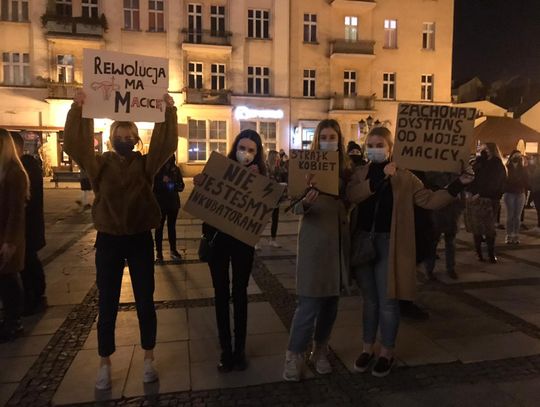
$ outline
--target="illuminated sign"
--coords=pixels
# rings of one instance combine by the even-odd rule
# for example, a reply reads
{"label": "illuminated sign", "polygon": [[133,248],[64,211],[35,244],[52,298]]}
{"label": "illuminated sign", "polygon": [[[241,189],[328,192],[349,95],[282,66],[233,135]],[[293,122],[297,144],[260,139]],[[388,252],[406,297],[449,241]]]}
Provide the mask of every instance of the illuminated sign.
{"label": "illuminated sign", "polygon": [[258,119],[256,118],[265,119],[282,119],[284,116],[283,110],[279,109],[275,110],[269,109],[251,109],[245,106],[240,106],[235,109],[235,117],[237,120],[241,120]]}

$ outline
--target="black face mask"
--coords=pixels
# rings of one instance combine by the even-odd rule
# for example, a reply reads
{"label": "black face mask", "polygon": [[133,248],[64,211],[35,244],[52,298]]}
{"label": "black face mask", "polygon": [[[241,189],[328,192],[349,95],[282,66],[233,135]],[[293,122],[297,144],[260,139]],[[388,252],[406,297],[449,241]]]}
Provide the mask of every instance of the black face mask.
{"label": "black face mask", "polygon": [[483,160],[484,158],[484,160],[489,158],[488,153],[486,150],[482,150],[484,151],[481,151],[480,156]]}
{"label": "black face mask", "polygon": [[113,147],[116,152],[120,155],[125,156],[129,155],[132,151],[134,147],[133,143],[128,141],[124,141],[116,140],[113,143]]}

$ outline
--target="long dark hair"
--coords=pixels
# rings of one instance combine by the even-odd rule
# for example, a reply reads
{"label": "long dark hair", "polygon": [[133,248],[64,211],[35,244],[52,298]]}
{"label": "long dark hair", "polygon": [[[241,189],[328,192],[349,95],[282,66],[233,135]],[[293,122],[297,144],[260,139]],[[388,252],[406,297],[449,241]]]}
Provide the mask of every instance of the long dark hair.
{"label": "long dark hair", "polygon": [[229,158],[237,162],[236,153],[238,145],[241,139],[245,139],[246,138],[253,141],[257,147],[257,152],[252,164],[257,165],[260,174],[265,175],[267,174],[265,162],[265,156],[264,152],[261,137],[255,130],[247,129],[240,132],[236,137],[233,143],[230,151],[227,156]]}

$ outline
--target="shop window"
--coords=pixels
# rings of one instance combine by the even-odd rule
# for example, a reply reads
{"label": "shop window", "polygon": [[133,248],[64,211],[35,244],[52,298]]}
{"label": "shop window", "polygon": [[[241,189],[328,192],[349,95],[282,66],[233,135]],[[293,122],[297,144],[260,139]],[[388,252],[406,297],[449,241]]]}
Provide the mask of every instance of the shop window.
{"label": "shop window", "polygon": [[227,154],[227,125],[226,121],[207,120],[198,120],[188,119],[188,158],[190,162],[205,161],[209,158],[211,152],[215,151],[225,155]]}

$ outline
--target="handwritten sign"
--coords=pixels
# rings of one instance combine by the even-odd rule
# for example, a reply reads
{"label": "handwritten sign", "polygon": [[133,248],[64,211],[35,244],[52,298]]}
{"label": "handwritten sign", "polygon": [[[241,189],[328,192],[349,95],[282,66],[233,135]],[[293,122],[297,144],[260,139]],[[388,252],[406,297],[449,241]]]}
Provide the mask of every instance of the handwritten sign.
{"label": "handwritten sign", "polygon": [[289,164],[289,195],[292,197],[297,197],[302,195],[307,187],[307,177],[312,177],[312,182],[316,188],[323,192],[334,195],[339,195],[339,153],[336,151],[291,150]]}
{"label": "handwritten sign", "polygon": [[398,108],[397,127],[393,155],[393,159],[399,167],[422,171],[436,171],[458,173],[462,172],[462,165],[467,165],[473,140],[474,121],[476,116],[476,108],[464,108],[440,105],[399,104]]}
{"label": "handwritten sign", "polygon": [[184,207],[187,212],[225,233],[251,246],[256,244],[268,221],[274,208],[277,206],[285,188],[266,177],[258,174],[218,153],[213,151],[203,171],[204,179],[201,185],[196,185]]}
{"label": "handwritten sign", "polygon": [[167,92],[168,84],[168,59],[151,57],[102,50],[84,49],[83,53],[84,63],[83,70],[84,80],[83,89],[86,94],[86,100],[83,106],[83,117],[90,118],[109,118],[114,120],[131,121],[164,122],[166,104],[162,96]]}

